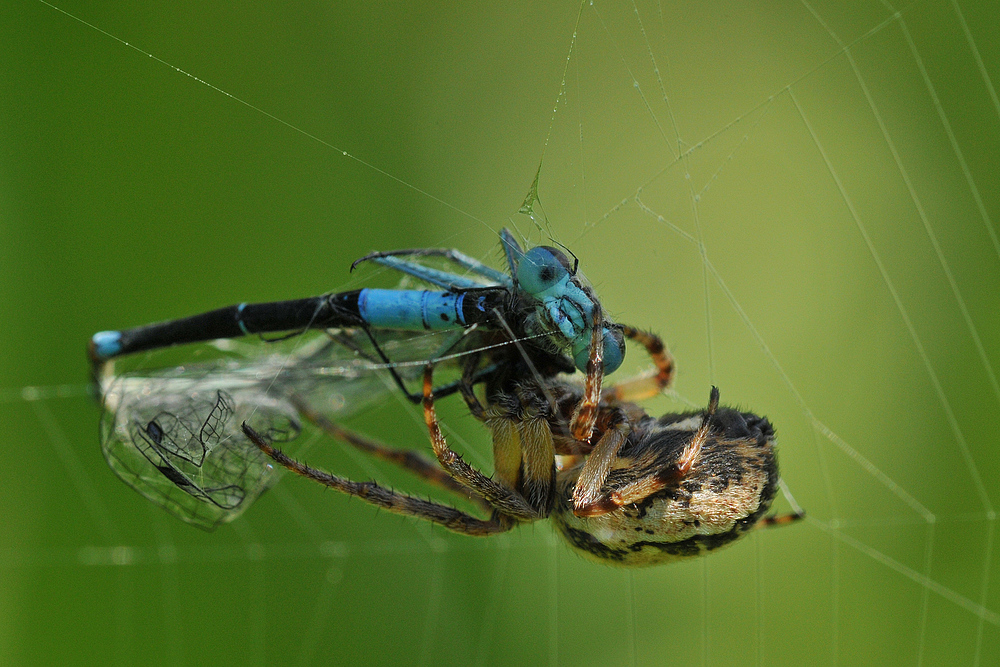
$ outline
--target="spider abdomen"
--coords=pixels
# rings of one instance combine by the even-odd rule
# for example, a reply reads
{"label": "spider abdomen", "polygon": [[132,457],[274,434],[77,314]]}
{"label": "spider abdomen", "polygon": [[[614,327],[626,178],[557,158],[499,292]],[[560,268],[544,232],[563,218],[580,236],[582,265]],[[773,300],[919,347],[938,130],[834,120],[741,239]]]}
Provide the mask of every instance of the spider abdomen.
{"label": "spider abdomen", "polygon": [[778,477],[773,431],[765,418],[721,407],[711,420],[709,435],[687,475],[676,475],[678,457],[699,428],[699,415],[671,415],[639,425],[623,449],[602,490],[608,497],[645,476],[663,480],[659,489],[639,500],[597,515],[581,516],[574,514],[573,491],[582,467],[560,473],[552,519],[567,541],[587,558],[613,565],[632,567],[653,565],[706,554],[733,542],[755,526],[769,508],[777,489]]}

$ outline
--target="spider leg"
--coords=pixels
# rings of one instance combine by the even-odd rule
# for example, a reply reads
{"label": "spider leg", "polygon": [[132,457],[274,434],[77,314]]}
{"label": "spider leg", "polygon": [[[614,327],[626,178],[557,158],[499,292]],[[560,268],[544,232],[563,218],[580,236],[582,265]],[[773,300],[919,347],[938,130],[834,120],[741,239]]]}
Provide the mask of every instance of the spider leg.
{"label": "spider leg", "polygon": [[263,437],[243,422],[242,428],[245,435],[262,451],[277,463],[297,474],[395,513],[427,520],[445,527],[452,531],[472,536],[486,536],[510,530],[515,524],[513,520],[498,513],[488,520],[482,520],[450,506],[399,493],[380,486],[374,482],[357,482],[311,467],[288,456],[265,441]]}
{"label": "spider leg", "polygon": [[709,435],[711,418],[715,415],[719,401],[719,390],[713,386],[710,392],[710,401],[699,428],[692,440],[684,447],[676,464],[678,477],[683,477],[687,475],[696,462]]}
{"label": "spider leg", "polygon": [[590,354],[588,358],[583,397],[576,409],[570,424],[570,432],[576,440],[586,443],[590,440],[597,418],[603,378],[603,332],[601,308],[595,303],[591,328]]}
{"label": "spider leg", "polygon": [[474,392],[472,382],[477,361],[471,357],[464,370],[460,391],[472,415],[487,425],[491,432],[494,458],[494,475],[508,488],[519,490],[520,494],[540,515],[548,516],[554,497],[552,493],[555,483],[555,447],[550,426],[545,417],[548,397],[533,395],[537,403],[526,407],[513,397],[500,397],[499,401],[485,409]]}
{"label": "spider leg", "polygon": [[644,400],[657,395],[671,383],[675,370],[673,360],[660,337],[627,325],[622,325],[623,334],[628,338],[644,346],[656,367],[651,373],[644,373],[606,388],[604,392],[605,398],[619,402],[632,402]]}
{"label": "spider leg", "polygon": [[367,438],[328,419],[298,396],[292,395],[291,400],[295,407],[305,419],[335,439],[348,443],[357,449],[376,458],[396,465],[411,472],[435,486],[467,498],[476,503],[486,510],[492,509],[484,500],[453,479],[435,462],[412,450],[391,447],[372,439]]}
{"label": "spider leg", "polygon": [[427,425],[434,452],[441,466],[457,481],[477,493],[501,513],[520,520],[533,520],[541,518],[537,511],[516,491],[491,479],[471,466],[449,447],[439,425],[434,407],[432,390],[433,384],[433,367],[429,364],[424,372],[423,391],[424,397],[423,404],[425,421]]}
{"label": "spider leg", "polygon": [[802,519],[805,517],[805,512],[800,511],[784,514],[767,516],[761,519],[755,524],[754,529],[758,529],[790,524]]}
{"label": "spider leg", "polygon": [[[592,504],[580,507],[575,505],[574,512],[577,516],[595,516],[605,514],[625,505],[635,503],[666,487],[669,483],[681,480],[688,475],[700,456],[703,448],[710,434],[711,420],[717,410],[719,399],[719,390],[712,386],[709,405],[703,416],[700,427],[682,450],[672,470],[661,471],[646,475],[621,487],[605,497],[597,497]],[[591,462],[588,458],[585,468]],[[575,502],[577,490],[574,495]]]}
{"label": "spider leg", "polygon": [[555,461],[555,447],[548,421],[530,406],[518,406],[515,410],[498,403],[490,407],[484,420],[492,434],[495,474],[506,486],[516,489],[539,516],[547,516],[551,509],[556,476]]}
{"label": "spider leg", "polygon": [[[477,379],[476,368],[479,362],[479,354],[474,354],[469,356],[463,369],[462,377],[457,382],[458,389],[470,412],[473,417],[480,421],[486,421],[486,411],[473,390]],[[487,368],[492,370],[496,367],[492,365]],[[439,390],[436,395],[440,398],[441,394]]]}
{"label": "spider leg", "polygon": [[574,514],[578,516],[589,516],[606,513],[616,506],[605,507],[605,500],[600,494],[612,465],[631,430],[631,426],[624,411],[617,408],[610,416],[609,423],[598,443],[587,457],[573,493]]}

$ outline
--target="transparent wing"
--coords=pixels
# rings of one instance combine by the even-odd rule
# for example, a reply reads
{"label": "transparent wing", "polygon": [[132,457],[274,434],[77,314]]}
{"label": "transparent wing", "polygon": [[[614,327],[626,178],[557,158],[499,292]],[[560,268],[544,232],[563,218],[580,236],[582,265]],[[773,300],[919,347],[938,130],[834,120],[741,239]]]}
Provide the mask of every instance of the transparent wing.
{"label": "transparent wing", "polygon": [[299,435],[300,426],[297,413],[288,402],[262,391],[257,381],[239,381],[224,372],[224,366],[180,367],[161,372],[136,372],[113,378],[104,393],[105,412],[101,424],[102,450],[113,472],[141,494],[183,520],[209,530],[238,516],[272,483],[275,475],[269,460],[244,437],[240,426],[244,420],[276,442],[285,442]]}
{"label": "transparent wing", "polygon": [[[101,383],[104,413],[100,427],[103,454],[116,474],[141,494],[184,521],[208,530],[239,517],[277,478],[270,460],[244,436],[241,426],[244,421],[270,441],[284,443],[298,437],[302,423],[292,399],[303,401],[330,420],[340,419],[387,398],[387,393],[397,389],[390,370],[404,383],[416,381],[428,361],[444,353],[457,354],[437,363],[455,378],[460,372],[461,351],[484,343],[474,334],[407,332],[379,332],[376,341],[359,331],[310,332],[280,342],[223,340],[183,351],[188,362],[155,369],[140,368],[119,373],[109,363]],[[175,349],[141,356],[140,363],[177,363]]]}

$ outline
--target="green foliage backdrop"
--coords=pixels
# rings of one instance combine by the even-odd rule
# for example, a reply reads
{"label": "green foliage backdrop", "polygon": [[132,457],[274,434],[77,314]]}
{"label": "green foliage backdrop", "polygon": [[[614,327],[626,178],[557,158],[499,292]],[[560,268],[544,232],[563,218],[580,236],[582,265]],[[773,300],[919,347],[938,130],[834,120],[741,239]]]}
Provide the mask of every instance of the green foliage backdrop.
{"label": "green foliage backdrop", "polygon": [[[997,160],[1000,154],[998,5],[980,0],[923,0],[897,7],[878,2],[742,3],[737,2],[359,3],[102,2],[10,0],[0,6],[0,450],[0,664],[859,664],[996,664],[1000,656],[1000,588],[996,536],[1000,339]],[[800,525],[759,533],[711,559],[632,573],[595,566],[573,556],[542,523],[491,541],[470,540],[384,513],[287,477],[240,520],[209,535],[180,524],[117,481],[100,458],[96,408],[86,395],[85,341],[95,331],[175,317],[237,302],[290,298],[358,285],[347,271],[352,260],[374,249],[447,245],[496,263],[496,230],[514,224],[535,243],[546,238],[517,212],[536,174],[548,235],[571,248],[615,317],[662,333],[679,362],[675,395],[650,402],[653,413],[702,404],[715,383],[725,401],[767,414],[778,428],[784,478],[810,517]],[[394,399],[350,424],[399,446],[428,447],[419,415]],[[333,445],[314,442],[308,460],[344,474],[426,492],[422,486]],[[475,461],[489,461],[487,434],[456,404],[442,409],[452,442]]]}

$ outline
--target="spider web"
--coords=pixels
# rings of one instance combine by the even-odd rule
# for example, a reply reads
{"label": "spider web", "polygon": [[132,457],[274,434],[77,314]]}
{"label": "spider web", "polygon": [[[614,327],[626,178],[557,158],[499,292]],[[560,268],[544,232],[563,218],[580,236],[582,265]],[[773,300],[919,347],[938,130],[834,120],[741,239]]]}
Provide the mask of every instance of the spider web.
{"label": "spider web", "polygon": [[[3,69],[3,215],[0,273],[4,330],[0,552],[0,654],[5,662],[282,664],[323,662],[624,664],[996,664],[1000,651],[996,523],[1000,250],[995,166],[1000,150],[996,3],[930,0],[910,4],[797,2],[761,14],[741,4],[593,2],[556,7],[503,3],[477,8],[252,7],[197,3],[156,6],[22,0],[0,9],[8,58]],[[82,347],[94,330],[180,316],[243,300],[266,301],[357,287],[366,278],[346,274],[351,261],[374,249],[445,245],[498,265],[496,230],[513,225],[533,243],[554,240],[569,246],[615,318],[662,333],[678,362],[676,392],[649,403],[651,414],[703,404],[713,383],[725,402],[769,415],[777,427],[784,480],[809,517],[798,525],[760,532],[711,558],[633,573],[594,566],[572,555],[543,523],[492,540],[473,540],[381,512],[296,479],[284,479],[237,522],[208,535],[182,525],[117,482],[99,455],[96,409],[87,395]],[[393,444],[427,447],[420,414],[394,399],[348,424]],[[425,486],[314,437],[304,443],[310,464],[424,493]],[[485,467],[490,455],[484,431],[455,403],[441,406],[451,445]],[[538,172],[534,221],[515,212]],[[646,365],[633,350],[622,373]]]}

